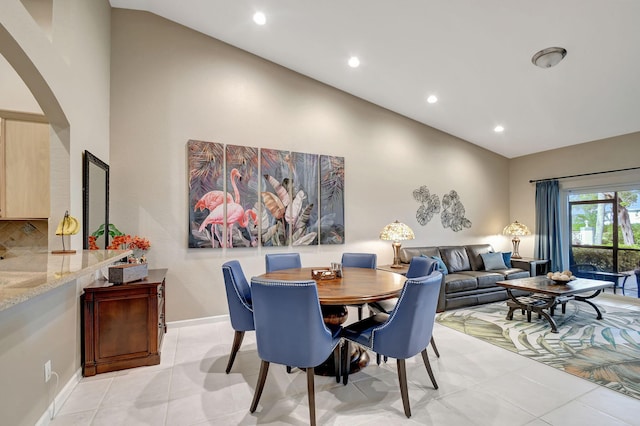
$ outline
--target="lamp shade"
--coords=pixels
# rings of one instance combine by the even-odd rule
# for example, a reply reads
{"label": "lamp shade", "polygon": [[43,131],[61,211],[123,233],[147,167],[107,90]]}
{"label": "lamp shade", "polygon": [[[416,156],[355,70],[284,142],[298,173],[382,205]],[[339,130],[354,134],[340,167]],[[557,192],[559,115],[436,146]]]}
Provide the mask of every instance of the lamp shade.
{"label": "lamp shade", "polygon": [[507,226],[503,230],[503,235],[518,236],[531,235],[531,233],[527,226],[521,223],[516,220],[516,221]]}
{"label": "lamp shade", "polygon": [[411,240],[415,238],[414,232],[412,230],[409,226],[396,220],[395,222],[389,224],[384,227],[380,234],[380,239],[388,241],[398,241]]}

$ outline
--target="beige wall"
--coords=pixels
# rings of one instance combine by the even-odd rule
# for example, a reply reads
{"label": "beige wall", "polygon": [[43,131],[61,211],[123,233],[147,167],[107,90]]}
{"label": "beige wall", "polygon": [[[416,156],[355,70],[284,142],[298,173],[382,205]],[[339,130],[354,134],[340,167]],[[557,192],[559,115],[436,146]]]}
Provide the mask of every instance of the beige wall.
{"label": "beige wall", "polygon": [[[512,159],[509,165],[509,180],[511,184],[509,194],[511,217],[528,225],[533,233],[535,230],[535,183],[529,183],[529,180],[541,179],[629,168],[640,166],[640,132],[539,153]],[[636,184],[636,190],[640,185],[640,169],[626,172],[604,174],[560,180],[561,189],[565,194],[568,189],[614,185]],[[521,238],[521,255],[532,256],[534,252],[534,236]]]}
{"label": "beige wall", "polygon": [[[3,66],[0,80],[20,78],[32,95],[33,99],[26,95],[23,86],[7,93],[15,99],[3,99],[3,109],[37,110],[32,99],[51,122],[51,217],[48,228],[53,230],[66,210],[76,217],[82,217],[82,152],[86,149],[109,162],[110,5],[107,0],[58,0],[42,2],[52,6],[52,23],[44,27],[38,24],[20,0],[1,0],[0,5],[0,53],[11,67]],[[0,375],[3,379],[0,406],[3,424],[32,425],[41,419],[52,399],[80,368],[80,321],[79,295],[83,284],[80,280],[14,308],[0,312]],[[53,380],[44,384],[43,364],[51,359],[53,369],[59,376],[59,385]],[[71,242],[74,248],[82,247],[81,235],[76,235]],[[38,2],[28,1],[32,13]],[[17,75],[9,75],[12,68]]]}
{"label": "beige wall", "polygon": [[[228,259],[240,259],[248,277],[264,272],[264,254],[287,249],[187,249],[188,199],[186,164],[186,144],[189,139],[344,156],[346,167],[346,245],[339,246],[300,247],[292,250],[301,252],[303,265],[323,266],[339,260],[343,251],[368,251],[377,253],[380,264],[392,262],[391,244],[377,239],[382,227],[398,218],[416,231],[416,239],[404,245],[428,245],[492,241],[498,249],[509,246],[508,238],[498,235],[509,219],[508,204],[508,159],[393,113],[149,13],[116,9],[112,13],[111,110],[111,219],[121,230],[148,237],[153,245],[147,256],[151,267],[167,267],[167,318],[171,321],[228,313],[220,265]],[[473,227],[457,233],[442,227],[439,214],[426,226],[420,226],[415,218],[418,205],[411,192],[423,184],[439,196],[457,189]]]}

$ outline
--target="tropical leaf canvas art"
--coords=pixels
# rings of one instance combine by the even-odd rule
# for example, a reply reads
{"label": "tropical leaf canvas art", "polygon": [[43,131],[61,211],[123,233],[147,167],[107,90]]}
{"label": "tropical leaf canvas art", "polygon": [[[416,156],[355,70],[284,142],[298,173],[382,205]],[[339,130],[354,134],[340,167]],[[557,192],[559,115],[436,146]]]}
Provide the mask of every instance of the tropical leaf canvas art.
{"label": "tropical leaf canvas art", "polygon": [[221,235],[216,235],[216,227],[204,222],[207,218],[218,206],[223,204],[228,195],[224,190],[224,145],[219,143],[190,140],[187,144],[189,193],[189,223],[188,244],[189,248],[217,248],[222,247],[223,240]]}
{"label": "tropical leaf canvas art", "polygon": [[226,247],[257,247],[259,237],[258,232],[258,214],[259,210],[258,193],[259,178],[258,171],[258,149],[251,147],[227,145],[226,150],[227,191],[232,193],[232,197],[227,197],[226,204]]}
{"label": "tropical leaf canvas art", "polygon": [[261,213],[261,242],[263,246],[312,245],[318,243],[316,230],[318,197],[318,156],[313,154],[297,153],[268,149],[261,149],[261,172],[263,176],[261,198],[263,206]]}
{"label": "tropical leaf canvas art", "polygon": [[319,237],[320,244],[343,244],[345,232],[344,223],[344,157],[321,155],[319,167],[320,171],[320,216],[318,221]]}
{"label": "tropical leaf canvas art", "polygon": [[317,230],[318,208],[318,187],[319,183],[318,156],[319,155],[295,152],[291,154],[292,166],[292,200],[285,212],[285,219],[291,230],[291,243],[294,246],[307,245],[318,245]]}

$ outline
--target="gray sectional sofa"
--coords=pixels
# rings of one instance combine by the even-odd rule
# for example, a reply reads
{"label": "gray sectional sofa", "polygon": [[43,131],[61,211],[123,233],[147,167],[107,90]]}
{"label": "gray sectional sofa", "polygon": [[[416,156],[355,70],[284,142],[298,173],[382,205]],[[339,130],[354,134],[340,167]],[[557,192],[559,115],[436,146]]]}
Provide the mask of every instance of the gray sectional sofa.
{"label": "gray sectional sofa", "polygon": [[[510,267],[487,270],[483,257],[489,262],[495,259],[495,255],[488,254],[495,252],[490,244],[478,244],[476,245],[427,247],[402,247],[400,251],[400,258],[401,262],[408,265],[414,256],[438,257],[442,260],[447,270],[443,277],[438,304],[438,312],[461,307],[470,306],[504,300],[508,297],[505,289],[496,285],[497,281],[519,278],[530,277],[530,272],[523,269]],[[489,269],[496,266],[489,265]]]}

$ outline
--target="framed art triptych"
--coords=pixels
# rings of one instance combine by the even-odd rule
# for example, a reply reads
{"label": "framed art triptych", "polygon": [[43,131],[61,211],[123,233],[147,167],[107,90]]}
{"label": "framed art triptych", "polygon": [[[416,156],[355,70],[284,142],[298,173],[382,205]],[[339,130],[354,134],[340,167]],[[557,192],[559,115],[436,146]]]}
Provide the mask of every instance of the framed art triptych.
{"label": "framed art triptych", "polygon": [[233,145],[191,140],[187,142],[189,194],[189,248],[218,248],[289,246],[344,243],[344,157],[339,157]]}

